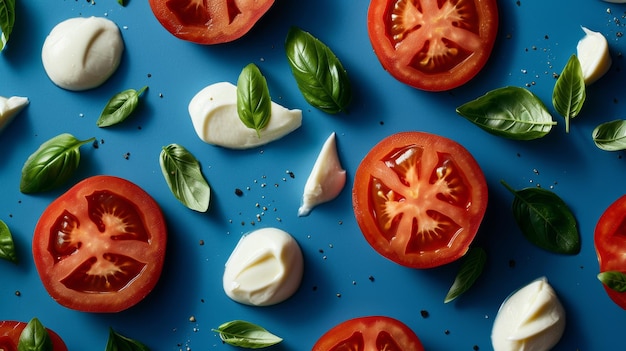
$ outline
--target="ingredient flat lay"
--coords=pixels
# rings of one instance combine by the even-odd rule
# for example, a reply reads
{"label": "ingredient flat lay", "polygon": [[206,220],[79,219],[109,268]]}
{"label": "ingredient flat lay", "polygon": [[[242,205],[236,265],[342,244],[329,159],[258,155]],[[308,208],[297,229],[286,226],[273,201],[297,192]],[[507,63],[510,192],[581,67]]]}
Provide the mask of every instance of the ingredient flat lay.
{"label": "ingredient flat lay", "polygon": [[[216,24],[206,33],[199,30],[206,17],[185,15],[185,1],[68,0],[53,2],[15,2],[15,23],[0,52],[0,146],[4,151],[0,175],[0,236],[3,250],[10,230],[15,254],[0,261],[0,320],[27,323],[34,318],[61,338],[70,350],[99,350],[128,336],[154,350],[228,350],[251,343],[237,337],[244,330],[272,350],[305,350],[378,341],[390,346],[404,341],[416,350],[492,350],[501,331],[494,325],[501,310],[514,311],[505,329],[525,337],[549,324],[550,314],[527,320],[517,312],[555,306],[554,350],[609,350],[626,319],[621,293],[606,289],[598,277],[602,267],[612,284],[621,278],[614,243],[620,241],[616,200],[626,193],[622,179],[626,166],[617,128],[595,129],[603,123],[626,119],[623,53],[626,5],[601,1],[478,1],[446,3],[445,11],[470,11],[471,19],[450,22],[448,30],[436,43],[425,40],[415,12],[429,7],[401,2],[391,11],[383,1],[263,1],[236,8],[228,0],[212,14]],[[97,78],[92,81],[90,65],[65,67],[47,51],[54,28],[61,23],[77,24],[96,20],[108,29],[70,31],[87,42],[114,41],[114,46],[83,45],[80,65],[97,58]],[[567,209],[567,247],[528,231],[543,205]],[[504,128],[484,112],[491,108],[513,111],[525,104],[537,119]],[[455,252],[424,259],[408,250],[425,243],[432,251],[449,246]],[[422,86],[402,75],[416,68],[431,78]],[[98,227],[103,234],[91,243],[81,231],[85,225]],[[426,215],[406,205],[405,199],[424,199]],[[391,12],[399,24],[377,22],[381,13]],[[411,51],[408,43],[428,42],[431,50]],[[393,236],[396,228],[410,228],[410,239]],[[253,114],[241,119],[241,87],[246,111]],[[110,297],[95,303],[79,294]],[[456,67],[465,56],[477,62]],[[308,67],[310,55],[322,70]],[[561,98],[579,93],[577,103]],[[543,305],[530,302],[536,296],[545,298]],[[271,105],[270,115],[254,115]],[[78,193],[86,201],[68,200]],[[100,272],[116,280],[97,278]],[[109,228],[126,228],[120,235]],[[395,173],[400,181],[386,182]],[[397,252],[383,254],[391,245]]]}

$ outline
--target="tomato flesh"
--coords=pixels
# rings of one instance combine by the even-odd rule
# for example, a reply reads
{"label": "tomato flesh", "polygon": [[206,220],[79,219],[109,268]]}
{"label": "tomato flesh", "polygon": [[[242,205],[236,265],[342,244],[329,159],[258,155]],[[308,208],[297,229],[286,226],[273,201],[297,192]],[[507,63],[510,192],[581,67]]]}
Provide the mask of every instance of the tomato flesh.
{"label": "tomato flesh", "polygon": [[384,69],[401,82],[423,90],[436,91],[450,90],[466,83],[478,73],[486,63],[492,51],[497,34],[499,17],[496,0],[371,0],[368,12],[368,33],[375,52]]}
{"label": "tomato flesh", "polygon": [[351,319],[343,322],[330,329],[318,339],[311,351],[343,351],[345,350],[356,351],[423,351],[424,349],[418,337],[407,325],[396,319],[384,316],[369,316]]}
{"label": "tomato flesh", "polygon": [[200,44],[216,44],[230,42],[240,38],[247,33],[270,8],[275,0],[244,0],[240,1],[230,0],[149,0],[150,6],[157,19],[165,29],[178,38]]}
{"label": "tomato flesh", "polygon": [[[17,351],[20,335],[27,325],[27,322],[13,321],[4,321],[0,321],[0,351]],[[50,329],[46,328],[53,345],[52,351],[68,351],[67,347],[59,335]]]}
{"label": "tomato flesh", "polygon": [[33,253],[37,269],[45,287],[53,298],[62,305],[73,309],[92,312],[115,312],[126,309],[140,301],[152,290],[159,278],[163,265],[166,241],[166,225],[158,204],[144,191],[136,185],[124,179],[108,176],[95,176],[80,182],[50,204],[42,215],[36,226],[33,241]]}
{"label": "tomato flesh", "polygon": [[[626,194],[618,199],[607,208],[600,218],[596,226],[594,234],[594,243],[599,265],[600,272],[614,271],[618,271],[626,274]],[[603,285],[608,295],[612,301],[624,309],[626,309],[626,292],[622,293],[616,291],[605,285]]]}
{"label": "tomato flesh", "polygon": [[416,132],[405,132],[392,135],[373,147],[360,164],[355,175],[353,190],[353,206],[356,219],[363,234],[371,246],[383,256],[399,264],[414,268],[431,268],[454,261],[465,254],[474,238],[486,210],[488,195],[486,181],[480,167],[470,153],[459,144],[449,139],[428,133]]}

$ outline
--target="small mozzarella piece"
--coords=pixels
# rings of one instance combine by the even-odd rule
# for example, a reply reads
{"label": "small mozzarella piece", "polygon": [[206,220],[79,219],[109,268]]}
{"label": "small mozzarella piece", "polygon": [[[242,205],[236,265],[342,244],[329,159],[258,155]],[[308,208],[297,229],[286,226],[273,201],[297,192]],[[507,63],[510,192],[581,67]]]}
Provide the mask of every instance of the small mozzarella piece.
{"label": "small mozzarella piece", "polygon": [[7,98],[0,96],[0,132],[4,129],[23,108],[29,104],[28,98],[24,97],[15,96]]}
{"label": "small mozzarella piece", "polygon": [[298,211],[298,216],[307,216],[315,206],[332,200],[338,196],[342,190],[346,182],[346,172],[342,167],[337,153],[335,132],[333,132],[327,139],[320,152],[305,185],[301,205]]}
{"label": "small mozzarella piece", "polygon": [[223,278],[223,288],[228,297],[239,303],[256,306],[265,306],[277,304],[289,298],[296,292],[300,285],[303,273],[303,254],[297,242],[288,232],[275,228],[264,228],[246,234],[242,237],[226,262]]}
{"label": "small mozzarella piece", "polygon": [[491,337],[494,351],[547,351],[553,348],[562,337],[565,327],[565,311],[555,292],[544,276],[521,288],[506,299],[500,308],[494,322]]}
{"label": "small mozzarella piece", "polygon": [[271,103],[271,114],[268,124],[260,132],[260,136],[255,130],[244,125],[240,119],[237,110],[237,87],[230,82],[220,82],[208,86],[197,93],[189,103],[188,110],[195,130],[200,139],[207,143],[231,149],[247,149],[263,145],[281,138],[300,127],[302,122],[302,111],[296,109],[290,110],[274,102]]}
{"label": "small mozzarella piece", "polygon": [[123,40],[118,26],[111,20],[100,17],[90,17],[86,18],[79,17],[68,19],[56,25],[45,39],[42,50],[42,60],[45,71],[54,84],[67,90],[80,91],[97,87],[106,81],[117,69],[120,63],[124,47]]}
{"label": "small mozzarella piece", "polygon": [[601,33],[592,31],[585,27],[581,27],[585,34],[584,38],[580,39],[577,45],[577,55],[582,68],[584,80],[586,85],[589,85],[596,81],[607,73],[612,63],[612,60],[609,53],[608,43],[606,39]]}

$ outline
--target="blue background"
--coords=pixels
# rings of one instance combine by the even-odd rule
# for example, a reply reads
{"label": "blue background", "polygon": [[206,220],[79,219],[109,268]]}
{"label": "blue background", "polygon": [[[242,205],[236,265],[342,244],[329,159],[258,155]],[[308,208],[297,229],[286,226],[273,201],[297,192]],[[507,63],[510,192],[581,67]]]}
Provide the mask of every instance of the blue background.
{"label": "blue background", "polygon": [[[610,350],[622,334],[626,312],[611,302],[596,278],[598,268],[592,235],[599,216],[614,201],[626,192],[624,153],[598,150],[590,139],[593,128],[602,122],[626,117],[622,25],[626,6],[593,0],[500,0],[500,31],[491,59],[481,73],[468,84],[449,92],[432,93],[415,90],[396,81],[382,69],[370,46],[366,28],[367,0],[278,1],[247,36],[229,45],[201,46],[180,40],[167,33],[155,19],[146,0],[130,0],[125,8],[113,0],[18,1],[16,26],[5,51],[0,54],[0,96],[26,95],[32,103],[0,134],[0,217],[13,232],[20,263],[0,262],[0,318],[27,321],[35,316],[62,336],[71,350],[100,350],[105,347],[109,326],[158,350],[229,350],[210,329],[232,319],[244,319],[261,325],[285,339],[272,350],[307,350],[329,328],[349,318],[375,314],[395,317],[414,329],[429,350],[490,350],[490,329],[502,300],[517,288],[545,275],[558,293],[568,313],[565,334],[555,350]],[[484,171],[489,185],[489,206],[476,242],[488,250],[488,264],[473,289],[450,304],[442,303],[458,269],[458,263],[426,271],[406,269],[382,258],[367,245],[355,222],[351,207],[351,180],[361,159],[374,144],[391,133],[419,129],[459,141],[474,155]],[[110,174],[131,180],[149,192],[162,207],[169,226],[169,244],[164,271],[157,287],[143,302],[118,314],[91,314],[69,310],[52,301],[38,278],[30,250],[33,227],[47,204],[79,180],[95,174]],[[279,141],[251,150],[235,151],[207,145],[196,136],[186,109],[193,95],[208,84],[221,81],[235,82],[242,68],[253,61],[267,78],[273,99],[287,107],[303,109],[303,127]],[[305,255],[305,275],[299,292],[282,304],[262,308],[240,305],[228,299],[220,287],[224,263],[242,234],[268,225],[284,229],[297,238]],[[46,76],[40,58],[43,41],[53,26],[69,17],[104,16],[119,24],[126,46],[122,63],[116,74],[101,87],[83,92],[68,92],[53,85]],[[350,113],[334,116],[321,113],[304,101],[290,72],[284,52],[284,38],[292,24],[308,31],[330,46],[348,71],[355,91]],[[489,91],[507,85],[527,87],[545,102],[558,124],[546,138],[528,142],[513,141],[489,135],[454,113],[456,107]],[[528,244],[516,226],[510,210],[512,197],[500,183],[502,179],[516,188],[539,185],[552,190],[568,203],[577,218],[582,238],[582,251],[573,257],[553,254]],[[563,120],[550,105],[555,73],[560,73],[582,35],[581,25],[603,33],[609,41],[613,64],[609,73],[590,87],[583,111],[566,135]],[[81,139],[95,137],[102,142],[97,149],[84,145],[79,172],[66,187],[46,193],[27,196],[19,192],[20,171],[25,160],[43,142],[65,131]],[[204,173],[214,190],[209,213],[196,213],[182,206],[170,193],[160,171],[158,157],[162,145],[181,143],[201,161]],[[304,184],[324,140],[336,131],[340,158],[349,175],[347,186],[336,200],[316,208],[307,218],[296,217]],[[139,108],[130,120],[114,128],[100,129],[94,124],[107,100],[118,91],[149,85]],[[235,196],[236,187],[245,191],[242,197]]]}

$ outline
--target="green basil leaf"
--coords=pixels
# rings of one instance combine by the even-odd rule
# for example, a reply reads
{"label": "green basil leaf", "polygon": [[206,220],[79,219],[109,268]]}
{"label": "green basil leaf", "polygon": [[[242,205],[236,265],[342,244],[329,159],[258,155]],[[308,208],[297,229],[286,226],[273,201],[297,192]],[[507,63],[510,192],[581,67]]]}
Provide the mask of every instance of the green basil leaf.
{"label": "green basil leaf", "polygon": [[118,4],[122,6],[125,6],[124,0],[117,0]]}
{"label": "green basil leaf", "polygon": [[244,68],[240,74],[237,83],[237,109],[239,117],[244,124],[249,128],[255,129],[260,138],[260,130],[264,128],[268,123],[271,115],[271,99],[266,80],[256,65],[252,63]]}
{"label": "green basil leaf", "polygon": [[617,292],[621,293],[626,292],[626,274],[619,271],[605,271],[607,272],[602,272],[597,275],[597,277],[604,285]]}
{"label": "green basil leaf", "polygon": [[0,220],[0,258],[8,260],[12,262],[17,262],[17,257],[13,239],[10,231],[6,223]]}
{"label": "green basil leaf", "polygon": [[455,279],[444,300],[444,304],[452,301],[468,290],[482,273],[487,259],[487,255],[484,249],[479,247],[474,247],[469,249],[469,250],[464,257],[459,271]]}
{"label": "green basil leaf", "polygon": [[41,192],[53,189],[65,183],[73,174],[78,167],[80,159],[80,146],[94,141],[95,138],[80,141],[70,134],[65,133],[57,136],[43,143],[34,153],[29,156],[22,169],[22,173],[20,183],[20,191],[23,193],[32,193]]}
{"label": "green basil leaf", "polygon": [[218,332],[222,341],[230,345],[245,348],[254,349],[265,348],[280,343],[283,339],[269,332],[260,326],[246,321],[238,320],[234,320],[223,324],[213,331]]}
{"label": "green basil leaf", "polygon": [[516,140],[531,140],[543,137],[548,134],[556,123],[544,104],[535,94],[524,88],[510,86],[493,90],[478,98],[462,105],[456,109],[457,113],[482,129],[494,135]]}
{"label": "green basil leaf", "polygon": [[20,335],[17,347],[18,351],[53,351],[53,345],[51,339],[47,330],[37,318],[32,318],[27,324]]}
{"label": "green basil leaf", "polygon": [[122,122],[134,112],[139,103],[139,97],[149,88],[145,86],[138,91],[133,89],[129,89],[121,92],[113,96],[108,102],[96,123],[98,127],[108,127]]}
{"label": "green basil leaf", "polygon": [[140,342],[122,335],[116,332],[111,328],[109,328],[109,335],[106,346],[105,351],[151,351],[147,346]]}
{"label": "green basil leaf", "polygon": [[592,133],[592,137],[595,144],[600,149],[608,151],[617,151],[626,149],[626,120],[613,120],[615,121],[606,122],[596,127]]}
{"label": "green basil leaf", "polygon": [[570,119],[575,118],[581,110],[586,98],[586,88],[581,64],[576,55],[572,55],[563,70],[556,82],[553,90],[552,101],[553,105],[558,113],[565,118],[566,128],[566,132],[569,132]]}
{"label": "green basil leaf", "polygon": [[289,31],[285,42],[286,53],[292,73],[303,96],[309,104],[325,112],[332,114],[345,111],[352,98],[351,84],[347,72],[330,48],[309,33],[293,26]]}
{"label": "green basil leaf", "polygon": [[0,0],[0,51],[2,51],[5,47],[13,30],[15,22],[15,0]]}
{"label": "green basil leaf", "polygon": [[571,255],[579,253],[581,248],[580,236],[575,217],[565,202],[553,192],[542,188],[527,188],[520,190],[515,190],[503,181],[501,183],[515,196],[512,207],[514,217],[525,238],[535,245],[551,252]]}
{"label": "green basil leaf", "polygon": [[200,165],[196,158],[186,149],[182,146],[177,144],[172,144],[163,147],[160,156],[160,164],[163,175],[171,191],[178,200],[187,207],[198,212],[206,212],[209,206],[211,193],[210,186],[202,174]]}

